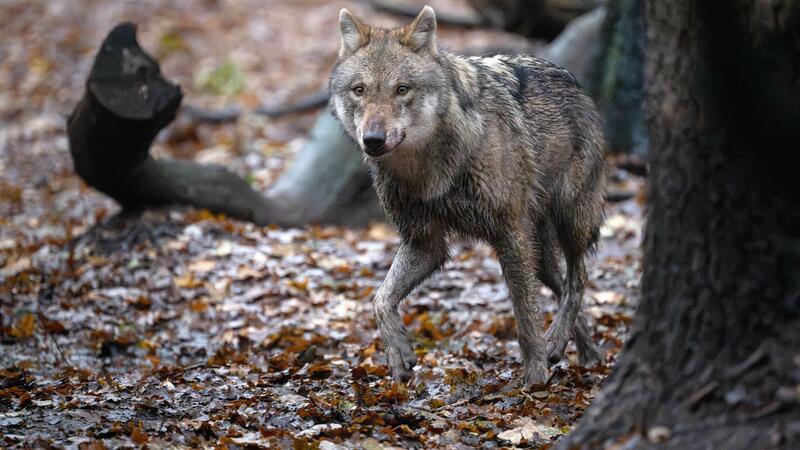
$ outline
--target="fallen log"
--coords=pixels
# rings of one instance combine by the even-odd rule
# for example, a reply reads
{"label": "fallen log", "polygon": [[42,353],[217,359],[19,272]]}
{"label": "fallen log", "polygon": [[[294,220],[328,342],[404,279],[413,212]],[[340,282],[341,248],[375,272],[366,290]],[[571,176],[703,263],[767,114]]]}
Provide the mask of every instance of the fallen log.
{"label": "fallen log", "polygon": [[132,23],[123,23],[114,28],[105,39],[97,55],[86,85],[85,95],[68,120],[68,135],[75,171],[90,185],[112,197],[126,210],[174,203],[188,204],[259,224],[279,223],[282,219],[272,211],[268,200],[252,189],[243,179],[221,167],[201,165],[184,161],[158,160],[149,155],[149,149],[158,132],[173,120],[182,98],[181,88],[161,76],[158,62],[140,48],[136,40],[136,29]]}
{"label": "fallen log", "polygon": [[76,173],[90,185],[113,198],[127,211],[172,204],[189,205],[261,225],[298,226],[313,222],[361,225],[381,215],[376,202],[362,184],[366,176],[362,167],[352,167],[350,173],[343,173],[333,157],[339,152],[352,151],[352,144],[343,137],[340,143],[311,138],[308,145],[310,153],[320,152],[321,145],[330,151],[330,173],[339,175],[322,180],[313,173],[307,178],[291,178],[296,185],[294,192],[284,181],[281,193],[293,195],[279,200],[255,191],[244,179],[220,166],[198,164],[194,162],[153,158],[149,153],[150,146],[158,133],[174,119],[182,99],[180,87],[162,76],[158,62],[144,51],[137,42],[135,25],[124,22],[114,28],[105,39],[97,55],[86,84],[86,93],[68,119],[69,145]]}

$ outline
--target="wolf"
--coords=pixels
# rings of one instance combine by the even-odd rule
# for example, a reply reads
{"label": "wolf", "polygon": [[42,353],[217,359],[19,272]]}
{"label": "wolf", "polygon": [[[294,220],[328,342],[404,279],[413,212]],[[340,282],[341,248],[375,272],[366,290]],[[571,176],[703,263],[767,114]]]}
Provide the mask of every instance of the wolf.
{"label": "wolf", "polygon": [[[343,8],[339,15],[341,47],[329,81],[332,112],[362,151],[383,209],[402,237],[399,249],[385,279],[373,299],[374,312],[393,377],[401,383],[410,380],[417,358],[404,330],[397,307],[410,292],[449,260],[448,238],[455,235],[487,242],[496,251],[512,301],[523,362],[523,380],[526,385],[545,384],[550,364],[560,360],[570,335],[574,337],[581,365],[590,365],[602,360],[580,308],[587,278],[583,256],[594,247],[602,221],[605,183],[604,139],[597,109],[568,71],[534,56],[463,57],[437,48],[435,11],[427,5],[410,25],[391,30],[369,26]],[[551,289],[561,306],[544,334],[544,321],[536,299],[538,280]],[[566,277],[562,277],[561,254],[566,264]]]}

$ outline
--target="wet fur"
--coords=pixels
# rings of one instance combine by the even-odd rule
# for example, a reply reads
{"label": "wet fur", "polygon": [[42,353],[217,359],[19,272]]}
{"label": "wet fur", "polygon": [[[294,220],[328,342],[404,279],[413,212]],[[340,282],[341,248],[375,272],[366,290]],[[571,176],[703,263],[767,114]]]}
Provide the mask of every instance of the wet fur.
{"label": "wet fur", "polygon": [[[496,250],[512,298],[524,364],[524,379],[527,384],[543,383],[547,376],[547,362],[560,360],[570,332],[574,335],[583,365],[600,360],[580,309],[586,277],[583,256],[595,243],[602,220],[605,173],[603,154],[604,140],[596,108],[569,72],[539,58],[528,56],[463,57],[436,49],[434,40],[417,49],[402,42],[410,27],[393,30],[374,29],[357,22],[360,33],[352,49],[344,47],[330,80],[334,112],[352,138],[359,140],[359,121],[379,119],[386,122],[387,135],[405,136],[393,151],[379,158],[364,157],[383,207],[402,237],[401,247],[383,285],[375,296],[374,307],[392,371],[397,380],[408,380],[416,360],[399,318],[398,305],[413,289],[448,260],[447,238],[453,234],[486,241]],[[536,301],[538,277],[562,302],[559,310],[546,334],[541,333],[543,319]],[[412,99],[391,97],[391,91],[383,88],[401,80],[412,85]],[[367,77],[372,90],[368,99],[352,97],[352,83]],[[563,278],[559,266],[560,254],[566,259],[567,277]],[[435,39],[435,27],[429,38]]]}

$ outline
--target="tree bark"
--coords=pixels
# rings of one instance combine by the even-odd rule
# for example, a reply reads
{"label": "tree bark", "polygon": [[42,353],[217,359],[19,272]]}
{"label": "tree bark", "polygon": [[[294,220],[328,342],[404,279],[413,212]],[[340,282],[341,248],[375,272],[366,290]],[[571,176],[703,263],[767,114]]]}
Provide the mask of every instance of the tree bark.
{"label": "tree bark", "polygon": [[559,448],[594,448],[616,444],[617,448],[798,448],[800,444],[800,368],[800,190],[796,181],[800,115],[800,5],[789,0],[734,1],[722,6],[712,1],[674,0],[647,2],[648,45],[646,71],[648,122],[651,144],[650,209],[644,247],[642,298],[628,341],[611,376],[574,431],[557,444]]}

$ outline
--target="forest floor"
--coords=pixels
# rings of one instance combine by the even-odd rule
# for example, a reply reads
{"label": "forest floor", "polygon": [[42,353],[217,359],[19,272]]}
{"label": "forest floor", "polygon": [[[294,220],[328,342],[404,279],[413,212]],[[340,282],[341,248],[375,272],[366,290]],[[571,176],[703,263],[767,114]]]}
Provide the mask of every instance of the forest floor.
{"label": "forest floor", "polygon": [[[341,448],[547,446],[571,428],[597,392],[619,352],[638,298],[645,179],[615,167],[609,188],[632,194],[629,200],[609,204],[597,253],[588,260],[590,283],[583,303],[607,362],[595,368],[577,367],[572,343],[545,388],[520,390],[520,358],[510,301],[496,259],[486,245],[462,241],[453,242],[453,261],[409,297],[401,309],[420,360],[408,387],[390,382],[369,301],[390,265],[399,240],[388,225],[377,223],[363,229],[311,226],[301,229],[260,227],[193,210],[150,211],[137,216],[118,217],[115,203],[83,184],[72,171],[64,120],[80,97],[94,53],[106,32],[122,19],[138,22],[141,45],[159,59],[166,76],[183,84],[186,103],[205,106],[279,104],[322,88],[338,47],[336,19],[343,4],[386,25],[396,19],[372,12],[363,2],[279,1],[126,2],[33,0],[3,2],[0,6],[0,301],[0,446],[91,448],[134,446]],[[163,133],[152,150],[154,155],[227,165],[263,190],[288,165],[314,120],[315,113],[274,119],[246,116],[232,125],[188,125]],[[456,49],[520,42],[518,38],[494,31],[442,28],[442,43]],[[540,290],[549,321],[557,307],[550,291]],[[433,6],[459,8],[459,1],[432,1]]]}

